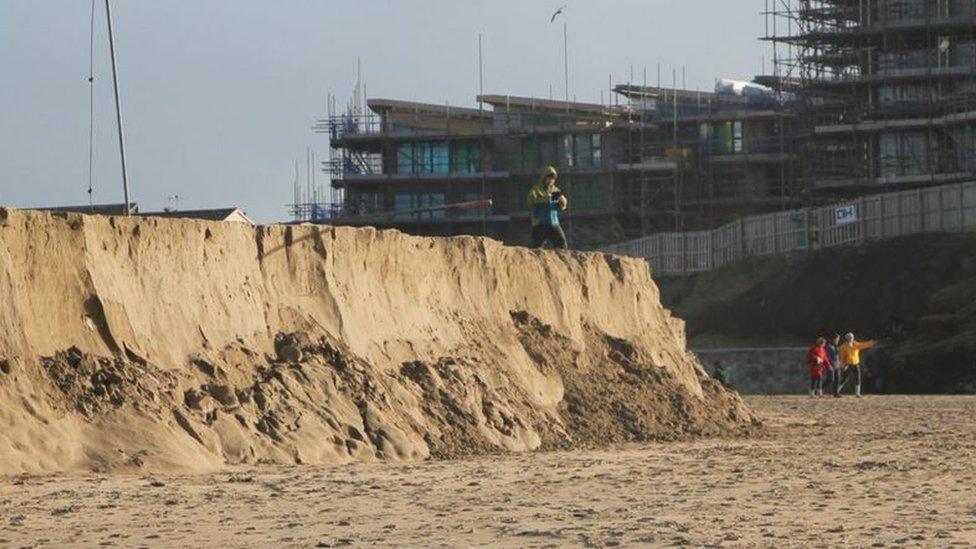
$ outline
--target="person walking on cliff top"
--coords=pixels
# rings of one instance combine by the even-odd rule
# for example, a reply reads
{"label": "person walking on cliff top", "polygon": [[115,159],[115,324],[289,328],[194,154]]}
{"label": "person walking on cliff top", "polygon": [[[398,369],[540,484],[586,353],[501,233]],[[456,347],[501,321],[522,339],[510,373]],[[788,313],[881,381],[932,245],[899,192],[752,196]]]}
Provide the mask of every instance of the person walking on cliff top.
{"label": "person walking on cliff top", "polygon": [[538,182],[529,191],[527,200],[532,216],[532,225],[531,240],[533,248],[541,248],[547,241],[554,249],[567,249],[567,240],[559,221],[559,212],[568,209],[568,199],[556,185],[558,176],[557,172],[553,166],[547,166],[541,170]]}
{"label": "person walking on cliff top", "polygon": [[840,360],[843,366],[841,382],[837,385],[835,394],[840,395],[843,387],[852,378],[854,378],[855,386],[855,396],[861,397],[862,374],[860,354],[860,351],[874,347],[878,343],[874,340],[860,342],[856,341],[853,333],[847,333],[844,338],[844,342],[839,348]]}
{"label": "person walking on cliff top", "polygon": [[809,392],[811,398],[820,396],[823,397],[823,376],[826,368],[830,361],[826,351],[826,341],[823,337],[819,337],[814,345],[807,351],[806,358],[811,381]]}

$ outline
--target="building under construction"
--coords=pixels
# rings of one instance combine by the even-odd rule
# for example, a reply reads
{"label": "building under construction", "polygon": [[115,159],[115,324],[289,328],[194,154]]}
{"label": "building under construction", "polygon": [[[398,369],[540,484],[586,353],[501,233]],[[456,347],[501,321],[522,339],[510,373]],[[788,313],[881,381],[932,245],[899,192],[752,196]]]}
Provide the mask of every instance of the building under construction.
{"label": "building under construction", "polygon": [[976,5],[973,0],[767,0],[767,39],[773,43],[777,74],[768,82],[781,90],[797,93],[804,127],[809,131],[801,151],[803,182],[808,189],[824,193],[878,192],[879,187],[889,189],[973,179],[976,168],[973,132],[976,109]]}
{"label": "building under construction", "polygon": [[[541,167],[551,165],[560,170],[560,185],[572,201],[563,221],[567,233],[576,247],[590,247],[640,236],[652,231],[706,228],[744,214],[780,209],[795,199],[796,162],[794,109],[772,93],[744,94],[742,88],[762,89],[752,84],[729,83],[729,90],[707,93],[647,86],[617,85],[617,103],[606,105],[503,95],[479,95],[477,109],[379,99],[367,100],[365,107],[320,121],[316,128],[330,135],[331,158],[327,165],[341,207],[327,221],[334,223],[396,227],[413,233],[434,235],[481,234],[520,244],[528,237],[529,214],[525,198]],[[455,203],[468,204],[487,197],[493,201],[490,209],[442,208]],[[311,212],[305,205],[295,209],[296,214]]]}
{"label": "building under construction", "polygon": [[293,208],[297,220],[390,227],[425,235],[486,234],[514,244],[528,240],[529,214],[525,198],[541,166],[553,165],[560,171],[560,185],[571,201],[563,220],[572,247],[591,248],[656,232],[710,229],[743,216],[827,203],[838,197],[974,179],[976,168],[976,0],[767,0],[765,37],[773,49],[774,73],[749,82],[719,81],[712,93],[634,84],[615,86],[606,105],[495,94],[478,96],[478,109],[366,98],[357,84],[357,100],[341,114],[334,106],[316,128],[330,137],[329,171],[334,196],[329,207],[306,201]]}

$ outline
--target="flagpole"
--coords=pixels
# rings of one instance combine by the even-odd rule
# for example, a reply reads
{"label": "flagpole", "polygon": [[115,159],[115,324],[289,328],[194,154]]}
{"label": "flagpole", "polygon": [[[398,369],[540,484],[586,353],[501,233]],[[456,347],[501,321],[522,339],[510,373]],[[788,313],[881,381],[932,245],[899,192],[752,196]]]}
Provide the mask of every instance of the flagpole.
{"label": "flagpole", "polygon": [[109,39],[113,79],[113,83],[116,111],[123,183],[124,199],[123,212],[126,217],[131,214],[130,210],[129,191],[125,151],[124,130],[121,105],[114,38],[111,10],[111,4],[110,0],[105,0]]}
{"label": "flagpole", "polygon": [[564,65],[565,87],[565,99],[567,107],[569,111],[569,89],[568,66],[568,25],[564,20]]}
{"label": "flagpole", "polygon": [[[568,24],[564,19],[563,31],[564,29],[564,70],[565,98],[567,116],[570,111],[569,92],[568,59]],[[571,240],[573,235],[572,226],[572,214],[568,213],[566,217],[567,227],[567,237]],[[572,195],[572,187],[570,179],[566,177],[566,190],[571,197]]]}

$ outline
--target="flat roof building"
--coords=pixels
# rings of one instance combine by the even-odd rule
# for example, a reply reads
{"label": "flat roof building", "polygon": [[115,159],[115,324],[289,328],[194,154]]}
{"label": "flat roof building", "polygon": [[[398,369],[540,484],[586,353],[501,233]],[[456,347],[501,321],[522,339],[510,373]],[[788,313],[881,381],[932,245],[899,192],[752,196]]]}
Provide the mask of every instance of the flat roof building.
{"label": "flat roof building", "polygon": [[[475,99],[482,107],[474,109],[383,99],[368,99],[368,113],[336,115],[318,126],[329,133],[332,155],[329,164],[333,187],[342,191],[341,208],[319,222],[395,227],[424,235],[483,234],[514,243],[526,243],[530,216],[525,198],[541,167],[551,165],[560,171],[560,185],[572,201],[563,223],[574,246],[585,248],[643,235],[648,231],[709,226],[745,212],[779,208],[792,191],[784,178],[793,176],[794,143],[780,134],[791,130],[792,111],[777,100],[761,102],[729,93],[706,93],[620,85],[614,91],[625,100],[619,106],[505,95],[482,95]],[[439,209],[423,212],[417,210],[488,198],[494,203],[490,210]]]}

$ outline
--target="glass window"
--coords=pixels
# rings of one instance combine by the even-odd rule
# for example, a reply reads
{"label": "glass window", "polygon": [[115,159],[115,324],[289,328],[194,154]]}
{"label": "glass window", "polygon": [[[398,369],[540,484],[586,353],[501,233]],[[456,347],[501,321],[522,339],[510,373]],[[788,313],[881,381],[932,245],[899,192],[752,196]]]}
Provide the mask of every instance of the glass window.
{"label": "glass window", "polygon": [[711,142],[712,138],[713,138],[712,125],[708,123],[701,123],[699,130],[699,138],[700,142],[707,144]]}
{"label": "glass window", "polygon": [[431,142],[417,142],[415,146],[416,161],[414,173],[427,174],[433,172],[433,148]]}
{"label": "glass window", "polygon": [[539,165],[537,165],[532,169],[536,170],[546,165],[556,165],[558,160],[557,151],[557,137],[542,137],[539,141]]}
{"label": "glass window", "polygon": [[527,138],[521,141],[521,164],[520,166],[523,171],[533,171],[540,168],[540,163],[539,144],[535,139]]}
{"label": "glass window", "polygon": [[732,144],[733,140],[732,131],[732,124],[729,122],[720,122],[715,125],[714,130],[714,138],[712,150],[713,154],[720,155],[732,154]]}
{"label": "glass window", "polygon": [[930,154],[927,136],[921,132],[906,132],[902,133],[884,133],[879,137],[880,159],[880,170],[882,176],[920,175],[928,173],[928,161]]}
{"label": "glass window", "polygon": [[451,143],[451,173],[473,173],[481,171],[480,152],[480,144],[476,141],[463,141]]}
{"label": "glass window", "polygon": [[560,165],[570,167],[575,166],[574,155],[574,140],[572,134],[565,134],[562,139],[562,144],[561,148],[562,154]]}
{"label": "glass window", "polygon": [[414,167],[413,144],[411,143],[400,143],[397,148],[397,173],[415,173]]}
{"label": "glass window", "polygon": [[397,148],[397,173],[427,174],[434,173],[449,173],[450,166],[447,142],[438,142],[420,141],[412,143],[400,143]]}
{"label": "glass window", "polygon": [[[427,196],[427,207],[437,207],[445,205],[445,193],[432,193]],[[427,213],[429,217],[435,219],[441,219],[445,217],[446,211],[442,209]]]}
{"label": "glass window", "polygon": [[[469,210],[463,210],[459,213],[461,217],[482,217],[487,215],[487,209],[471,209]],[[464,194],[464,201],[469,202],[478,201],[482,196],[476,192],[469,192]]]}
{"label": "glass window", "polygon": [[441,174],[446,174],[450,172],[449,149],[446,142],[433,142],[429,144],[430,148],[430,173]]}
{"label": "glass window", "polygon": [[427,173],[429,170],[429,148],[426,143],[421,142],[417,142],[413,144],[414,150],[414,165],[411,173]]}
{"label": "glass window", "polygon": [[350,215],[364,215],[382,211],[383,207],[382,197],[380,193],[372,192],[354,192],[346,196],[346,206]]}
{"label": "glass window", "polygon": [[[445,193],[397,193],[395,196],[394,207],[394,211],[401,212],[418,209],[436,207],[445,205]],[[398,215],[396,219],[439,219],[445,216],[445,210],[437,210],[412,213],[413,214]]]}
{"label": "glass window", "polygon": [[576,135],[575,138],[575,154],[574,152],[576,166],[580,168],[590,168],[592,165],[592,134]]}
{"label": "glass window", "polygon": [[737,121],[732,124],[732,152],[737,154],[744,152],[743,125],[742,121]]}
{"label": "glass window", "polygon": [[408,210],[413,208],[413,195],[411,194],[399,193],[395,195],[395,211],[401,211]]}
{"label": "glass window", "polygon": [[[413,209],[413,195],[405,193],[398,193],[395,195],[394,206],[394,211],[398,212]],[[405,216],[397,215],[396,219],[404,219],[409,216]]]}
{"label": "glass window", "polygon": [[581,212],[601,212],[605,210],[607,199],[604,188],[599,181],[572,181],[570,189],[567,189],[567,193],[571,193],[570,199],[574,210]]}

